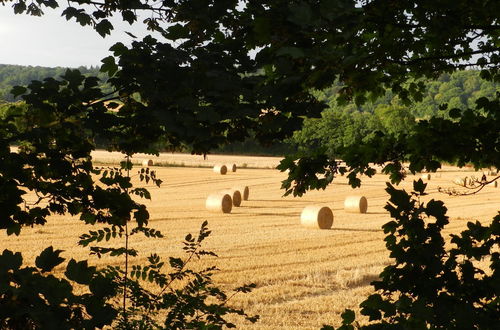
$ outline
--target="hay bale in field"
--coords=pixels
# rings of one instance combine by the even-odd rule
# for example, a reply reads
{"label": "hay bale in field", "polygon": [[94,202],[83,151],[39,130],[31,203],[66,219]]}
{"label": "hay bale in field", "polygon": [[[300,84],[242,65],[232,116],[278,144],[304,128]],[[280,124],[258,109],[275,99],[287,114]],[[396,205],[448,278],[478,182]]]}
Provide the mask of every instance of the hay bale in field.
{"label": "hay bale in field", "polygon": [[232,163],[234,164],[227,164],[226,166],[228,170],[232,172],[236,172],[237,168],[236,164]]}
{"label": "hay bale in field", "polygon": [[458,177],[453,180],[454,183],[461,186],[466,187],[468,183],[468,179],[467,177],[463,178]]}
{"label": "hay bale in field", "polygon": [[215,212],[230,213],[232,209],[232,204],[233,204],[231,196],[229,195],[230,194],[218,192],[220,193],[215,193],[208,196],[206,200],[206,209],[210,211]]}
{"label": "hay bale in field", "polygon": [[239,190],[235,189],[226,189],[220,192],[228,194],[231,196],[232,200],[233,206],[239,207],[241,205],[242,197],[241,193]]}
{"label": "hay bale in field", "polygon": [[362,196],[347,196],[344,202],[344,209],[346,212],[353,213],[366,213],[368,205],[366,197]]}
{"label": "hay bale in field", "polygon": [[421,175],[421,179],[424,180],[430,180],[431,178],[431,174],[429,173],[425,173]]}
{"label": "hay bale in field", "polygon": [[487,186],[490,186],[496,188],[498,187],[498,181],[494,181],[492,182],[487,184]]}
{"label": "hay bale in field", "polygon": [[232,188],[233,189],[240,191],[242,199],[243,200],[248,200],[249,196],[249,190],[248,186],[237,186]]}
{"label": "hay bale in field", "polygon": [[219,174],[224,175],[227,173],[227,169],[226,165],[222,165],[218,164],[214,166],[213,169],[214,172]]}
{"label": "hay bale in field", "polygon": [[326,206],[309,205],[305,207],[302,212],[300,220],[302,225],[307,227],[323,229],[330,229],[333,224],[333,214],[330,208]]}
{"label": "hay bale in field", "polygon": [[152,159],[144,159],[142,162],[142,166],[145,167],[153,166],[154,163]]}

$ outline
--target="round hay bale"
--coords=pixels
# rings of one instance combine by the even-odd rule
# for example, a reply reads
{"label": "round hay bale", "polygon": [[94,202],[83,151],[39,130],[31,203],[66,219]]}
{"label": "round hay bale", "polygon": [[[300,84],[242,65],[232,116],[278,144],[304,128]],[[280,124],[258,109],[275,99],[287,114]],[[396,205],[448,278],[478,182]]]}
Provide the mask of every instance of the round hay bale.
{"label": "round hay bale", "polygon": [[344,202],[344,210],[349,213],[366,213],[368,205],[366,197],[362,196],[347,196]]}
{"label": "round hay bale", "polygon": [[465,187],[467,184],[467,178],[455,178],[453,181],[455,184]]}
{"label": "round hay bale", "polygon": [[232,172],[236,172],[237,168],[236,164],[232,163],[234,164],[228,164],[226,165],[227,169],[231,171]]}
{"label": "round hay bale", "polygon": [[302,212],[300,220],[302,225],[307,227],[323,229],[330,229],[333,224],[333,214],[330,208],[326,206],[321,206],[311,205],[305,207]]}
{"label": "round hay bale", "polygon": [[233,206],[239,207],[241,205],[242,197],[241,193],[239,190],[235,189],[225,189],[227,190],[223,190],[222,193],[225,193],[230,195],[232,199]]}
{"label": "round hay bale", "polygon": [[214,172],[219,174],[224,175],[227,173],[227,169],[226,165],[222,165],[218,164],[214,166],[213,169]]}
{"label": "round hay bale", "polygon": [[429,173],[425,173],[421,175],[421,179],[424,180],[430,180],[431,178],[431,174]]}
{"label": "round hay bale", "polygon": [[142,162],[142,166],[145,167],[153,166],[153,164],[154,164],[152,159],[144,159]]}
{"label": "round hay bale", "polygon": [[232,188],[233,189],[240,191],[242,199],[243,200],[248,200],[249,196],[249,190],[248,186],[237,186]]}
{"label": "round hay bale", "polygon": [[215,193],[208,196],[206,200],[206,209],[210,211],[215,212],[230,213],[232,209],[232,203],[233,205],[232,199],[230,195],[226,193],[222,193],[218,192],[220,193]]}

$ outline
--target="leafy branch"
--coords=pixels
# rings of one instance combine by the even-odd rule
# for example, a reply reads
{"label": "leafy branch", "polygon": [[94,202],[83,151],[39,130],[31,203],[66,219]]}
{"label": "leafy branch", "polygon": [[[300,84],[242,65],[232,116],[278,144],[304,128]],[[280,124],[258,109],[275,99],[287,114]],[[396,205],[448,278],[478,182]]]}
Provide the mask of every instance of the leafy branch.
{"label": "leafy branch", "polygon": [[[458,235],[451,235],[452,248],[448,250],[441,232],[449,222],[443,202],[434,200],[424,203],[418,200],[425,194],[426,184],[420,180],[414,182],[413,190],[410,194],[387,183],[387,190],[391,198],[386,206],[393,220],[383,225],[386,246],[394,263],[385,268],[380,275],[380,279],[371,283],[377,292],[371,295],[360,304],[362,314],[369,317],[369,324],[362,326],[356,323],[354,312],[347,310],[343,315],[343,324],[339,329],[354,329],[354,325],[360,329],[463,329],[495,329],[500,310],[497,293],[500,288],[497,280],[500,261],[500,212],[489,225],[484,225],[477,221],[467,223],[467,229]],[[487,262],[486,268],[478,266],[479,261]],[[334,329],[330,325],[322,329]]]}

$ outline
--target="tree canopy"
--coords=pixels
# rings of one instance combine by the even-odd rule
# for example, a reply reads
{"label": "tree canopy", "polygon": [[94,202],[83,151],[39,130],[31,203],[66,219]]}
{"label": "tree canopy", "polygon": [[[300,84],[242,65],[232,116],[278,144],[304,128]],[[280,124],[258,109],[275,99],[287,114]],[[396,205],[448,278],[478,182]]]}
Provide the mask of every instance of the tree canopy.
{"label": "tree canopy", "polygon": [[[423,77],[437,78],[440,74],[468,67],[483,67],[483,77],[497,80],[498,46],[498,23],[495,14],[499,9],[496,1],[464,1],[449,3],[445,1],[333,1],[212,1],[208,2],[186,1],[165,1],[157,3],[136,0],[95,2],[69,1],[60,11],[66,18],[93,27],[104,37],[113,27],[108,18],[115,14],[130,22],[137,21],[137,12],[144,11],[148,13],[144,23],[162,35],[161,41],[150,37],[135,41],[129,49],[120,43],[111,48],[114,56],[104,59],[103,70],[115,76],[110,82],[125,102],[133,95],[140,95],[141,102],[148,105],[148,115],[159,124],[172,145],[186,140],[193,152],[204,153],[229,140],[241,140],[253,130],[259,140],[281,139],[300,127],[303,117],[318,117],[324,105],[310,95],[310,88],[322,89],[331,86],[336,79],[344,85],[338,92],[340,100],[354,99],[358,103],[383,95],[387,87],[404,101],[421,99],[425,84],[415,79]],[[24,0],[12,1],[16,13],[42,14],[46,7],[58,8],[60,4],[53,0],[41,0],[27,4]],[[174,82],[164,77],[177,77]]]}
{"label": "tree canopy", "polygon": [[[144,23],[163,37],[159,40],[149,36],[134,42],[130,48],[119,43],[110,48],[114,55],[103,59],[102,70],[111,75],[110,83],[124,104],[123,111],[140,111],[145,121],[156,123],[157,130],[174,147],[183,143],[194,153],[205,153],[229,141],[241,141],[251,134],[263,143],[287,137],[300,127],[304,117],[318,117],[326,105],[311,95],[311,88],[321,89],[331,86],[334,81],[340,81],[343,87],[338,90],[338,101],[353,100],[360,105],[367,99],[382,96],[388,88],[405,102],[422,100],[425,85],[419,78],[437,78],[440,74],[471,67],[482,68],[482,78],[498,81],[498,20],[496,15],[499,4],[495,1],[422,1],[416,2],[402,1],[242,1],[165,1],[158,3],[137,0],[94,2],[88,7],[89,1],[69,1],[60,11],[67,19],[94,27],[103,37],[114,28],[108,18],[115,14],[130,22],[137,21],[137,12],[144,11],[148,13]],[[60,4],[53,0],[41,0],[27,4],[24,0],[12,1],[15,12],[39,15],[48,7],[59,8]],[[436,169],[435,158],[451,158],[426,153],[411,170]],[[476,155],[462,161],[484,160],[476,166],[498,165],[498,159]],[[377,156],[376,161],[394,160],[397,153],[402,157],[409,152],[400,150],[383,150],[392,157]],[[498,128],[498,117],[483,109],[488,118],[489,127]],[[366,162],[352,163],[354,172],[365,172]],[[479,107],[490,109],[483,99]],[[460,145],[445,148],[459,150]],[[485,144],[472,149],[485,149]]]}

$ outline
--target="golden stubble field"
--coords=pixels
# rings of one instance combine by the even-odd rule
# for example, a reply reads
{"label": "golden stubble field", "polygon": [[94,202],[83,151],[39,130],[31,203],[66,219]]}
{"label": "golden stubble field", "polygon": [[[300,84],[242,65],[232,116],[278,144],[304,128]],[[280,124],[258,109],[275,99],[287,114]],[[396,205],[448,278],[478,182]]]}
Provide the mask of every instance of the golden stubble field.
{"label": "golden stubble field", "polygon": [[[353,189],[348,186],[345,178],[340,177],[324,191],[312,191],[300,198],[284,197],[280,186],[285,174],[273,169],[280,158],[224,156],[209,155],[205,160],[200,156],[164,154],[154,162],[198,166],[210,166],[218,162],[231,162],[259,168],[241,168],[226,175],[218,175],[209,168],[197,167],[152,167],[164,182],[160,188],[149,185],[152,201],[146,201],[151,217],[150,226],[162,231],[165,239],[148,239],[138,235],[132,237],[131,246],[142,253],[133,263],[143,263],[151,251],[165,258],[182,255],[182,240],[187,233],[197,233],[202,222],[208,220],[212,234],[206,241],[205,248],[216,252],[219,257],[197,261],[192,265],[198,267],[215,265],[222,270],[215,276],[215,283],[228,290],[242,284],[252,282],[258,287],[250,293],[235,296],[231,301],[234,306],[243,307],[248,313],[260,315],[260,320],[254,325],[235,319],[239,329],[317,329],[324,324],[339,325],[340,313],[346,308],[358,310],[357,306],[373,290],[369,284],[390,261],[384,245],[381,226],[390,219],[384,207],[388,197],[384,189],[388,177],[379,173],[372,178],[364,178],[361,188]],[[452,197],[437,192],[437,186],[451,187],[455,177],[475,174],[458,168],[446,167],[437,175],[433,174],[428,186],[429,198],[445,200],[450,221],[445,233],[455,233],[465,228],[467,221],[478,219],[487,224],[500,209],[500,189],[489,186],[474,196]],[[35,255],[48,245],[65,250],[63,257],[87,260],[87,251],[76,244],[79,235],[94,228],[82,224],[74,218],[54,217],[45,226],[24,229],[20,237],[1,236],[0,247],[24,252],[26,261],[32,263]],[[247,185],[250,189],[250,198],[229,214],[211,213],[205,210],[205,200],[208,194],[237,185]],[[334,224],[331,230],[315,230],[302,227],[299,220],[301,209],[310,204],[328,205],[334,212]],[[368,198],[368,214],[350,214],[343,211],[344,197],[358,193]],[[97,152],[95,158],[107,163],[118,162],[120,155]],[[120,259],[90,257],[91,262],[100,266],[119,263]],[[411,176],[399,186],[409,190],[415,176]],[[133,175],[139,167],[134,167]]]}

